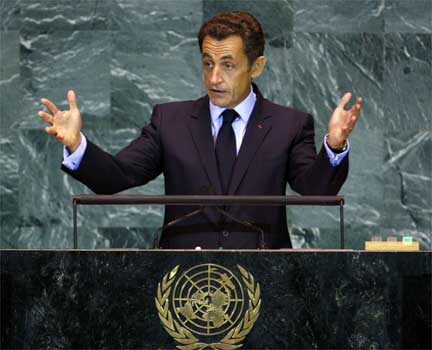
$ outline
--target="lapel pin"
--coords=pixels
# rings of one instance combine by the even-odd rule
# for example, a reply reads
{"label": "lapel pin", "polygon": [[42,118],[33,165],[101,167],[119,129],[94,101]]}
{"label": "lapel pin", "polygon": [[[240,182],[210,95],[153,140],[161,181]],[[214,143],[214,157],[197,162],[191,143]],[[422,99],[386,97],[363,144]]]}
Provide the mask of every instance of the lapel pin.
{"label": "lapel pin", "polygon": [[263,127],[263,125],[261,124],[259,124],[257,125],[259,129],[262,129]]}

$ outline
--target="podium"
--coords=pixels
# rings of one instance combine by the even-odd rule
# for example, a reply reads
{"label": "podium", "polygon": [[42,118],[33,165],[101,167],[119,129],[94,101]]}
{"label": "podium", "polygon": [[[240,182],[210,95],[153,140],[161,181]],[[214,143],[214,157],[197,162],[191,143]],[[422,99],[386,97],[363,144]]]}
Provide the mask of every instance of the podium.
{"label": "podium", "polygon": [[[166,329],[168,313],[161,316],[165,307],[179,326],[176,331],[188,336],[188,328],[206,318],[209,336],[195,333],[196,339],[205,344],[225,343],[224,348],[259,349],[402,349],[431,349],[431,252],[372,252],[341,250],[175,251],[159,250],[0,250],[1,281],[1,349],[14,349],[55,348],[61,349],[173,349],[177,346],[188,346],[178,342]],[[240,329],[246,335],[241,342],[221,342],[227,333],[213,334],[214,327],[234,329],[242,322]],[[221,289],[205,287],[200,270],[219,273],[216,279]],[[228,306],[223,291],[235,288],[243,284],[243,292],[238,292],[230,301],[236,301],[237,317],[233,306]],[[247,329],[244,325],[253,319],[255,311],[257,316],[251,328]],[[172,277],[169,293],[166,286]],[[191,341],[189,349],[199,343]]]}

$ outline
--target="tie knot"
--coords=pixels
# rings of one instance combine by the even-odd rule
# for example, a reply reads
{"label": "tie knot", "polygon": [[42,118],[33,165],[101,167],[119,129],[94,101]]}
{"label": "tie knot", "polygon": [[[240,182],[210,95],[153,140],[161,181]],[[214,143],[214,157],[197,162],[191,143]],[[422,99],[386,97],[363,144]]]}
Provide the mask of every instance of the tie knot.
{"label": "tie knot", "polygon": [[222,113],[223,119],[223,123],[227,123],[231,124],[239,115],[234,109],[227,109]]}

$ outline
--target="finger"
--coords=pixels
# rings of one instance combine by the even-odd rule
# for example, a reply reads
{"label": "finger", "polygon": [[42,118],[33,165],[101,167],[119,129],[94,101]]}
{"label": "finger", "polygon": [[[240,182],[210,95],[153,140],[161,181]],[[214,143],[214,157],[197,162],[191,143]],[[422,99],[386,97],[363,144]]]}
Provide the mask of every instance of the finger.
{"label": "finger", "polygon": [[51,126],[49,126],[45,128],[45,130],[48,134],[53,135],[57,135],[57,131],[55,127]]}
{"label": "finger", "polygon": [[55,136],[58,141],[63,141],[64,137],[63,134],[59,133],[57,133],[56,136]]}
{"label": "finger", "polygon": [[67,94],[67,97],[71,111],[73,109],[78,109],[77,105],[76,98],[75,94],[73,90],[69,90]]}
{"label": "finger", "polygon": [[38,114],[39,117],[46,122],[52,125],[53,123],[53,117],[49,114],[43,111],[39,111]]}
{"label": "finger", "polygon": [[348,92],[344,94],[339,103],[338,107],[343,108],[345,108],[346,104],[348,103],[351,98],[352,94],[349,92]]}
{"label": "finger", "polygon": [[50,101],[50,100],[43,98],[41,99],[41,103],[45,105],[50,111],[53,114],[51,115],[55,115],[59,111],[55,104]]}
{"label": "finger", "polygon": [[363,100],[360,96],[359,99],[358,97],[354,106],[358,109],[360,109],[363,102]]}
{"label": "finger", "polygon": [[347,126],[349,130],[350,133],[354,128],[358,119],[357,115],[352,115],[349,121]]}
{"label": "finger", "polygon": [[349,111],[349,112],[352,116],[353,114],[358,115],[361,109],[362,102],[362,98],[357,98],[356,102],[355,103],[351,108]]}

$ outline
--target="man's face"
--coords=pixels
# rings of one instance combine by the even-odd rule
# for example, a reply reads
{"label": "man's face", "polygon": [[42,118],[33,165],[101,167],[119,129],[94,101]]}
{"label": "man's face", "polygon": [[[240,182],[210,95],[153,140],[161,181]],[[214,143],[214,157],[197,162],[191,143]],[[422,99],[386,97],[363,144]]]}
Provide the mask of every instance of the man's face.
{"label": "man's face", "polygon": [[247,56],[244,52],[243,41],[240,36],[230,36],[222,40],[218,40],[206,35],[203,41],[202,48],[202,57],[204,84],[208,95],[212,103],[220,107],[233,108],[249,95],[252,78],[252,70],[250,67]]}

